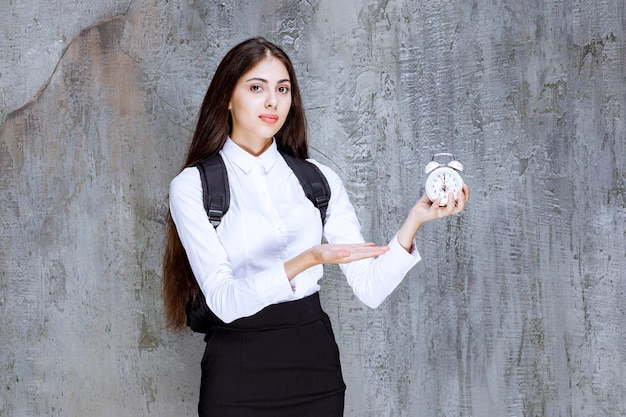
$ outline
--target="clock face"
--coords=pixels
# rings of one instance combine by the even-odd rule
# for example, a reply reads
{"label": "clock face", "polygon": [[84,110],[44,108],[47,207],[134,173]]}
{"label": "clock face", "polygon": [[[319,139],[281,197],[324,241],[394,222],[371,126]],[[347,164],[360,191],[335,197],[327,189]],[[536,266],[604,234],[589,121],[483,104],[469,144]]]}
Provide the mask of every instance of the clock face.
{"label": "clock face", "polygon": [[463,180],[457,171],[449,167],[440,167],[431,172],[426,181],[425,189],[427,194],[431,201],[433,201],[440,197],[442,198],[439,206],[446,206],[449,192],[456,194],[462,188]]}

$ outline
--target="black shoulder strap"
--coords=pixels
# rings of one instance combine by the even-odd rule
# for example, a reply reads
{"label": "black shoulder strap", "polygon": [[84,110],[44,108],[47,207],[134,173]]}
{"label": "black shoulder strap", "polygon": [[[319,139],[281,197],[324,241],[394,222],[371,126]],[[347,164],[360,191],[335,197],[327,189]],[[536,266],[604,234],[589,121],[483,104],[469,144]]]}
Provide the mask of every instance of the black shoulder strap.
{"label": "black shoulder strap", "polygon": [[[200,162],[196,166],[200,173],[203,192],[203,203],[210,222],[216,229],[219,225],[224,214],[228,211],[230,200],[230,193],[227,172],[221,155],[218,153]],[[327,210],[331,194],[330,188],[325,177],[318,167],[312,163],[281,152],[281,154],[298,179],[307,197],[320,212],[322,224],[326,221]]]}
{"label": "black shoulder strap", "polygon": [[210,222],[215,228],[219,225],[224,214],[228,211],[230,200],[230,193],[227,172],[221,155],[218,153],[196,164],[200,174],[203,192],[203,203]]}
{"label": "black shoulder strap", "polygon": [[307,197],[320,212],[322,224],[326,222],[326,214],[331,194],[329,185],[325,177],[316,165],[308,161],[294,157],[285,153],[281,152],[281,154],[298,179]]}

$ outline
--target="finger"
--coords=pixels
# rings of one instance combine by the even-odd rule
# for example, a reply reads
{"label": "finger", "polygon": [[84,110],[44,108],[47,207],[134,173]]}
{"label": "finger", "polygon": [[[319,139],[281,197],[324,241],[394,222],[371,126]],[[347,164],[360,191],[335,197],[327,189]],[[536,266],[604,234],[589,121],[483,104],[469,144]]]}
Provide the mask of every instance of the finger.
{"label": "finger", "polygon": [[462,190],[458,192],[457,207],[455,211],[455,213],[459,213],[465,210],[465,209],[467,202],[467,196]]}
{"label": "finger", "polygon": [[372,248],[383,247],[385,246],[378,246],[373,242],[367,242],[365,243],[340,244],[328,245],[326,246],[331,247],[337,249],[345,249],[349,250],[360,249],[367,249]]}
{"label": "finger", "polygon": [[456,209],[456,203],[454,193],[450,192],[448,195],[447,203],[444,210],[445,216],[449,216],[453,214],[455,209]]}
{"label": "finger", "polygon": [[376,247],[367,248],[369,249],[362,252],[367,253],[378,253],[376,254],[384,253],[390,250],[391,249],[387,246],[374,246]]}
{"label": "finger", "polygon": [[376,246],[376,247],[363,248],[357,249],[351,252],[356,256],[362,256],[366,257],[377,256],[386,252],[390,249],[387,247]]}
{"label": "finger", "polygon": [[356,248],[352,251],[350,251],[350,256],[346,257],[352,260],[356,260],[376,257],[381,255],[388,251],[390,247],[384,246],[377,246],[373,247],[366,247]]}
{"label": "finger", "polygon": [[462,212],[465,209],[466,201],[465,195],[460,192],[458,193],[461,194],[458,198],[457,206],[455,212],[458,213]]}
{"label": "finger", "polygon": [[469,187],[465,184],[464,184],[460,193],[462,193],[462,194],[459,198],[460,201],[462,196],[462,209],[464,210],[466,206],[469,201],[470,197],[470,192]]}
{"label": "finger", "polygon": [[340,259],[348,258],[352,255],[351,251],[347,250],[341,250],[337,251],[337,257]]}
{"label": "finger", "polygon": [[430,209],[432,211],[436,213],[439,210],[442,198],[440,197],[436,198],[432,203]]}

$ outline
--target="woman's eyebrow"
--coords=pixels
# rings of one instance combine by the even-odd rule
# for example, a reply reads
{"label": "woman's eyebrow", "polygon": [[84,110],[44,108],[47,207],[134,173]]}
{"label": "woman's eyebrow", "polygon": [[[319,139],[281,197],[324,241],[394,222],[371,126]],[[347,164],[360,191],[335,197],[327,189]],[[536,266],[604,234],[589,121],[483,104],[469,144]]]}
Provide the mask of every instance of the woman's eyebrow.
{"label": "woman's eyebrow", "polygon": [[[245,81],[247,82],[254,81],[258,81],[263,83],[268,84],[268,80],[262,78],[256,77],[254,77],[247,80]],[[289,79],[282,79],[277,82],[277,84],[281,84],[282,83],[287,82],[291,83]]]}

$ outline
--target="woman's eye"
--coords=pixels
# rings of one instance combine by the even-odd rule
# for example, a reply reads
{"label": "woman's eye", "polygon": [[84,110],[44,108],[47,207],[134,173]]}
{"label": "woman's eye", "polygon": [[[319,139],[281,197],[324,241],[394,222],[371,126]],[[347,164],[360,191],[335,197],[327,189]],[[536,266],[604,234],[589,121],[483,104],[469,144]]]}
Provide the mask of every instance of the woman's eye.
{"label": "woman's eye", "polygon": [[259,85],[252,85],[250,88],[252,91],[257,92],[262,90],[262,87]]}
{"label": "woman's eye", "polygon": [[279,92],[285,94],[289,93],[289,88],[286,86],[280,86],[278,89]]}

